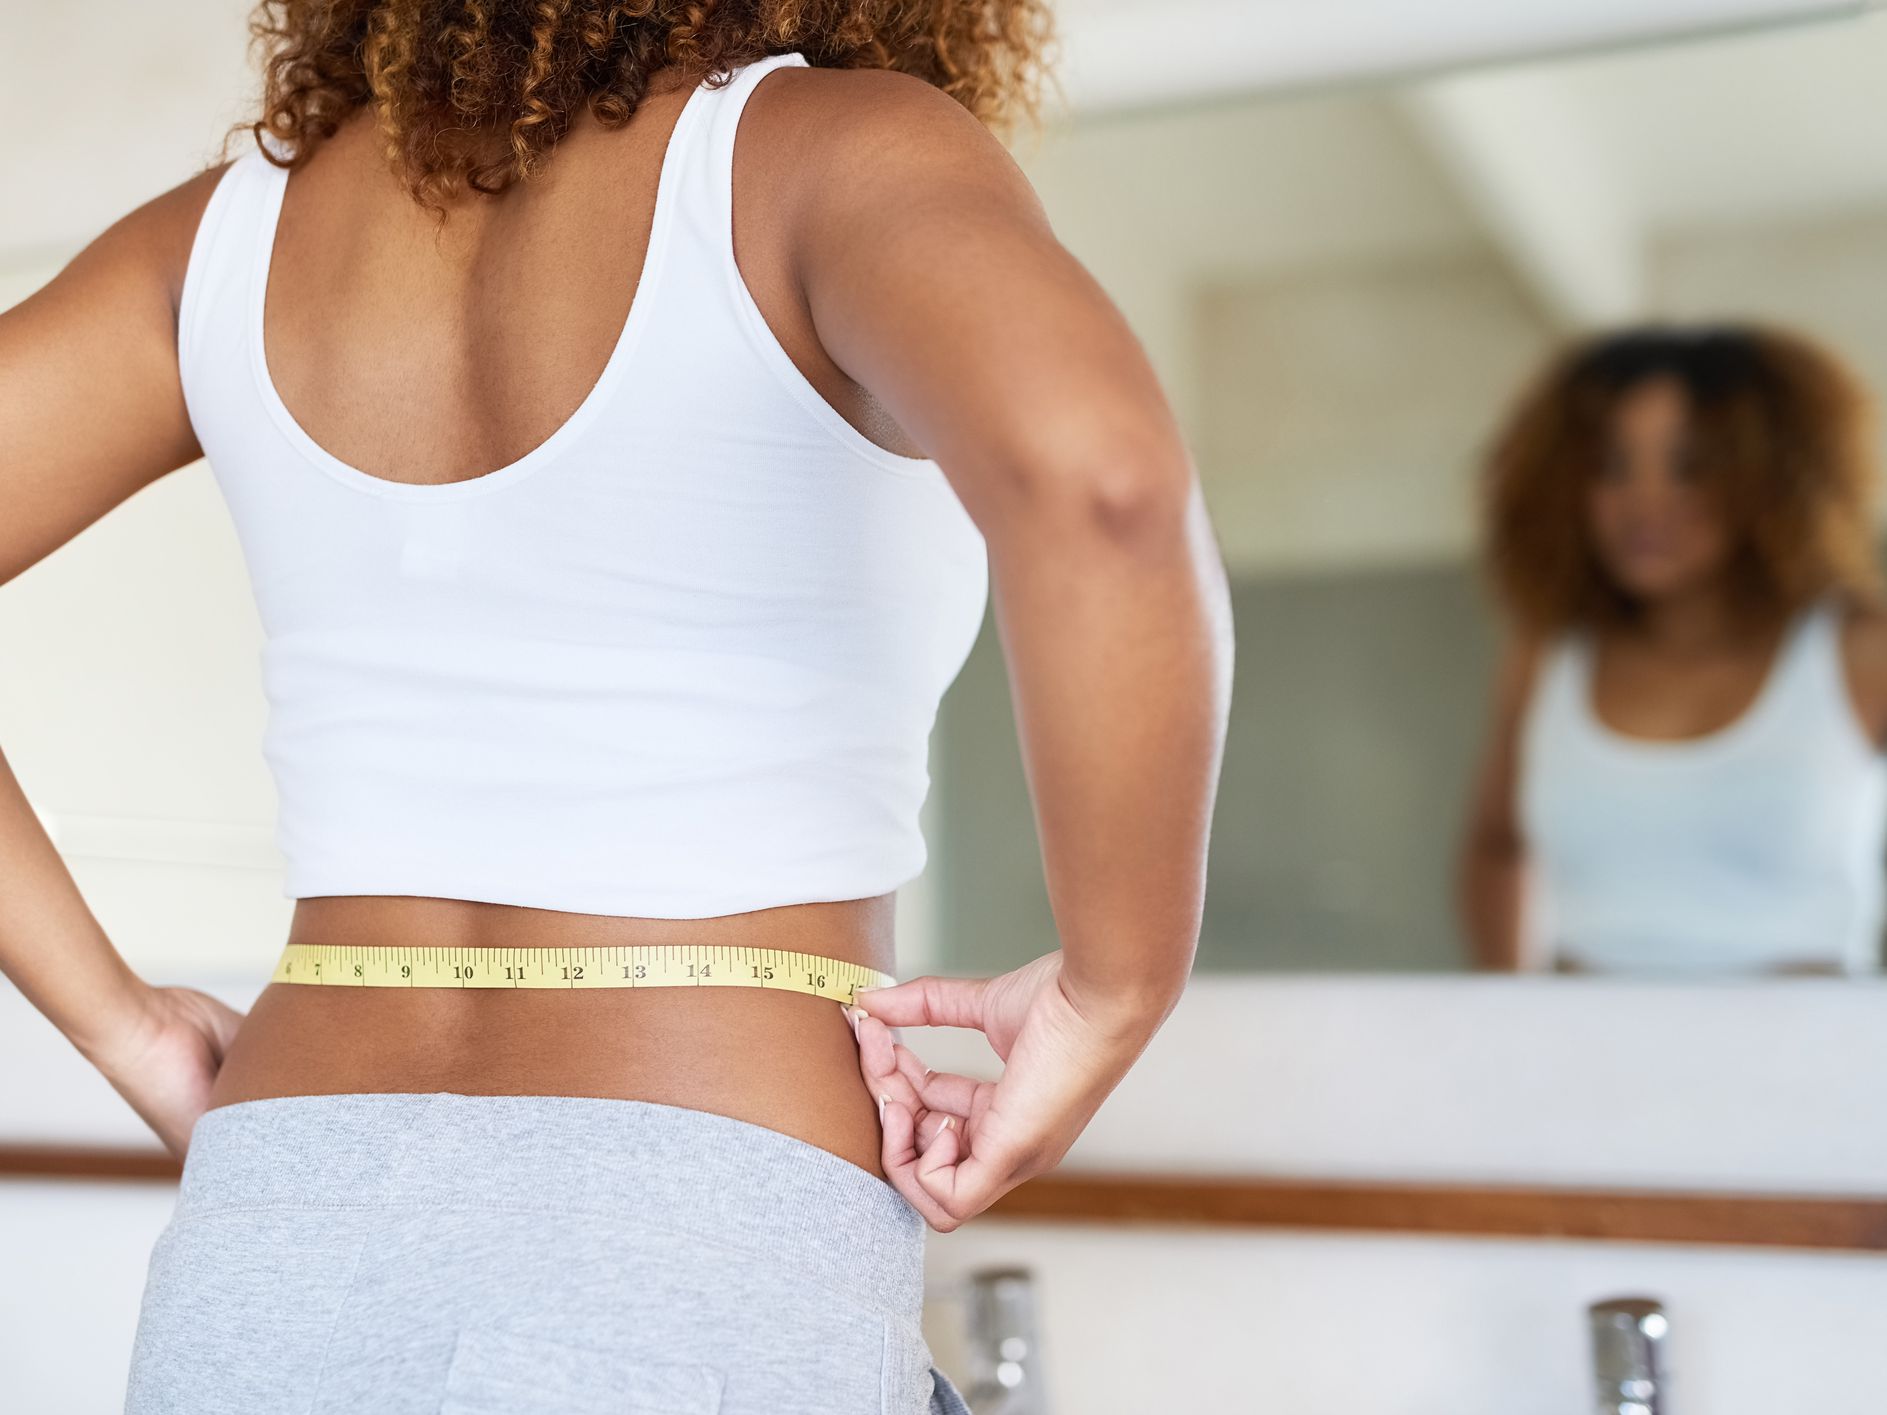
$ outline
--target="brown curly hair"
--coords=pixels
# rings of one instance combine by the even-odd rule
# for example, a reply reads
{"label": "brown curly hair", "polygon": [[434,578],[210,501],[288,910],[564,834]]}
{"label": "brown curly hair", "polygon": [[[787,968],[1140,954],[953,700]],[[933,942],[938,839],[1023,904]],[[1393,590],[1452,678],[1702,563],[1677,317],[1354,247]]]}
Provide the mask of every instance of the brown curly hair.
{"label": "brown curly hair", "polygon": [[1655,379],[1673,379],[1685,395],[1694,457],[1726,518],[1736,547],[1730,574],[1746,605],[1792,609],[1833,590],[1873,602],[1881,588],[1872,512],[1878,477],[1873,402],[1863,384],[1834,353],[1800,335],[1757,324],[1689,326],[1648,325],[1593,336],[1560,350],[1527,389],[1490,445],[1482,484],[1487,569],[1500,602],[1523,628],[1539,633],[1628,620],[1639,607],[1605,572],[1587,529],[1586,493],[1605,455],[1613,411],[1627,395]]}
{"label": "brown curly hair", "polygon": [[[538,171],[584,105],[605,127],[621,126],[636,110],[653,72],[674,65],[697,81],[771,54],[799,50],[814,67],[891,69],[915,75],[948,94],[993,130],[1006,135],[1023,116],[1040,126],[1042,85],[1055,79],[1047,57],[1057,39],[1048,0],[260,0],[250,20],[251,45],[262,50],[264,83],[259,118],[231,129],[252,132],[269,160],[292,170],[356,110],[372,108],[389,162],[419,203],[438,212],[465,190],[493,195]],[[279,158],[261,140],[265,132],[284,148]]]}

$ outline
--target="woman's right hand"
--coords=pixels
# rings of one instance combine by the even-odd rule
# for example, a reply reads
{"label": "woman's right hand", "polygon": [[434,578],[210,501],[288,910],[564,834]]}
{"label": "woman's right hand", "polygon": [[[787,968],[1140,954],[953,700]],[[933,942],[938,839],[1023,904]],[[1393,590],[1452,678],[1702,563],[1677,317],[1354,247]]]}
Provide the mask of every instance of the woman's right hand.
{"label": "woman's right hand", "polygon": [[[1023,1182],[1054,1167],[1150,1041],[1166,1012],[1142,1008],[1114,1009],[1084,997],[1063,973],[1063,953],[1059,949],[1009,973],[991,978],[918,977],[891,987],[859,991],[854,1018],[863,1076],[882,1105],[883,1163],[887,1177],[938,1232],[949,1232]],[[891,1033],[892,1026],[968,1026],[982,1031],[1006,1067],[996,1082],[931,1071]]]}
{"label": "woman's right hand", "polygon": [[210,1091],[226,1050],[246,1016],[205,992],[185,987],[150,987],[139,1023],[115,1038],[109,1046],[85,1054],[177,1159],[184,1157],[195,1122],[206,1108]]}

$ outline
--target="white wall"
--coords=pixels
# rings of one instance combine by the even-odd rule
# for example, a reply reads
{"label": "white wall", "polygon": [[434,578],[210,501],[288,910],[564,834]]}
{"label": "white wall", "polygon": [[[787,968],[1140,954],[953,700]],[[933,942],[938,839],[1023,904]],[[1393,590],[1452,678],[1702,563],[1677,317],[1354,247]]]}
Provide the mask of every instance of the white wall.
{"label": "white wall", "polygon": [[169,1184],[107,1181],[48,1182],[0,1179],[0,1409],[25,1415],[121,1415],[132,1340],[149,1252],[170,1213],[176,1190]]}
{"label": "white wall", "polygon": [[[1194,444],[1227,561],[1239,572],[1350,571],[1389,565],[1466,559],[1475,552],[1475,487],[1481,453],[1512,398],[1559,337],[1533,299],[1486,249],[1461,248],[1309,266],[1256,279],[1224,279],[1193,297]],[[1887,207],[1669,232],[1649,246],[1646,316],[1704,319],[1763,318],[1801,329],[1847,357],[1879,397],[1887,388]]]}
{"label": "white wall", "polygon": [[1473,553],[1473,458],[1499,410],[1547,348],[1551,332],[1500,264],[1484,255],[1451,253],[1307,272],[1287,280],[1216,287],[1196,296],[1202,472],[1225,557],[1241,571],[1340,571]]}
{"label": "white wall", "polygon": [[1887,205],[1808,215],[1793,219],[1701,226],[1670,233],[1655,245],[1652,254],[1652,305],[1656,312],[1681,317],[1762,317],[1793,325],[1825,340],[1853,361],[1870,388],[1887,398]]}
{"label": "white wall", "polygon": [[1887,1360],[1880,1357],[1879,1322],[1887,1306],[1887,1260],[1872,1256],[1816,1255],[1560,1242],[1499,1242],[1142,1227],[1015,1225],[989,1222],[931,1239],[931,1278],[939,1288],[979,1266],[1020,1263],[1035,1271],[1046,1385],[1055,1415],[1273,1415],[1589,1415],[1593,1408],[1583,1307],[1600,1298],[1647,1293],[1660,1297],[1671,1317],[1672,1409],[1704,1415],[1875,1415],[1887,1402]]}
{"label": "white wall", "polygon": [[1056,234],[1106,289],[1142,342],[1183,427],[1196,438],[1201,432],[1198,381],[1203,367],[1195,340],[1195,299],[1202,283],[1251,277],[1252,272],[1355,265],[1486,245],[1469,216],[1441,181],[1418,141],[1385,98],[1346,94],[1170,110],[1052,129],[1039,145],[1023,145],[1016,155],[1047,209]]}

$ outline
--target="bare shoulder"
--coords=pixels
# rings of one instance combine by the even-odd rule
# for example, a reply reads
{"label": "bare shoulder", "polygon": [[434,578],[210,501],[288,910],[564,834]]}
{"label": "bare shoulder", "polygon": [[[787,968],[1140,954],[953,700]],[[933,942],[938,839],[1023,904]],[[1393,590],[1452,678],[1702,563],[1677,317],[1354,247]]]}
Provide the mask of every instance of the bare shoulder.
{"label": "bare shoulder", "polygon": [[210,199],[231,164],[224,162],[202,170],[133,210],[124,220],[128,235],[144,252],[153,269],[160,275],[174,310],[178,301],[192,246]]}
{"label": "bare shoulder", "polygon": [[1850,600],[1842,608],[1842,628],[1844,643],[1850,651],[1870,657],[1887,658],[1887,605],[1870,601]]}
{"label": "bare shoulder", "polygon": [[1516,625],[1510,625],[1500,646],[1492,678],[1490,725],[1490,745],[1497,754],[1511,752],[1519,737],[1536,695],[1541,669],[1551,647],[1549,637]]}
{"label": "bare shoulder", "polygon": [[0,313],[0,505],[0,582],[34,563],[151,481],[201,456],[183,396],[176,335],[182,284],[197,226],[223,168],[198,173],[115,220],[31,296]]}
{"label": "bare shoulder", "polygon": [[181,246],[186,255],[211,197],[232,163],[226,161],[203,169],[147,202],[133,213],[150,240],[174,251]]}
{"label": "bare shoulder", "polygon": [[1043,488],[1091,501],[1123,493],[1137,502],[1154,490],[1174,505],[1190,500],[1194,473],[1188,449],[1145,349],[1105,288],[1057,238],[1041,200],[1000,137],[952,97],[916,76],[884,70],[828,70],[786,66],[765,76],[749,101],[773,105],[759,122],[765,153],[753,152],[751,171],[765,172],[768,155],[794,277],[819,345],[835,367],[871,394],[912,441],[948,471],[952,486],[985,533],[1002,537],[1018,487]]}
{"label": "bare shoulder", "polygon": [[1849,601],[1843,608],[1842,619],[1843,650],[1850,667],[1858,676],[1869,675],[1887,676],[1887,606],[1869,601]]}
{"label": "bare shoulder", "polygon": [[893,70],[787,66],[768,76],[751,101],[767,104],[767,122],[793,144],[797,170],[815,179],[804,184],[824,202],[836,196],[854,202],[898,201],[974,191],[985,200],[1006,203],[1039,217],[1043,208],[1024,173],[996,134],[948,94],[917,76]]}
{"label": "bare shoulder", "polygon": [[134,305],[130,297],[141,294],[140,303],[155,314],[165,310],[174,323],[191,248],[208,202],[229,164],[225,163],[204,169],[122,215],[93,240],[72,260],[55,282],[109,288],[127,305]]}
{"label": "bare shoulder", "polygon": [[1528,630],[1511,630],[1501,648],[1496,674],[1497,694],[1504,708],[1516,715],[1530,698],[1541,664],[1547,653],[1547,642],[1544,636]]}

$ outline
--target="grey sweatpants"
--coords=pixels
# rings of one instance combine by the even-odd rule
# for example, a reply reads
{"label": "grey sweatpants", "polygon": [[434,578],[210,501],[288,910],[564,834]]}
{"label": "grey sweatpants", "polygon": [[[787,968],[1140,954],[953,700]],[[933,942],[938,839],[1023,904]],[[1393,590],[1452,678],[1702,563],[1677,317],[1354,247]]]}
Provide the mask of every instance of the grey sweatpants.
{"label": "grey sweatpants", "polygon": [[783,1133],[715,1113],[637,1100],[432,1092],[296,1096],[244,1101],[204,1111],[192,1134],[175,1211],[151,1252],[132,1358],[126,1415],[798,1415],[969,1415],[960,1393],[934,1365],[920,1327],[925,1221],[896,1189],[847,1160]]}

